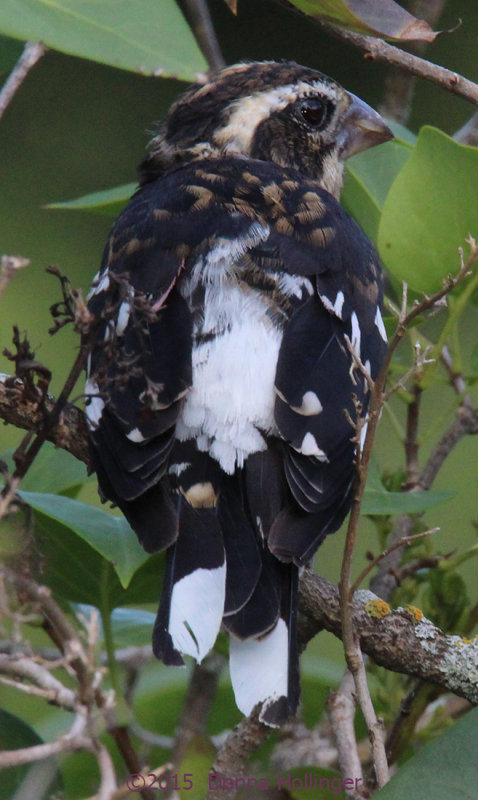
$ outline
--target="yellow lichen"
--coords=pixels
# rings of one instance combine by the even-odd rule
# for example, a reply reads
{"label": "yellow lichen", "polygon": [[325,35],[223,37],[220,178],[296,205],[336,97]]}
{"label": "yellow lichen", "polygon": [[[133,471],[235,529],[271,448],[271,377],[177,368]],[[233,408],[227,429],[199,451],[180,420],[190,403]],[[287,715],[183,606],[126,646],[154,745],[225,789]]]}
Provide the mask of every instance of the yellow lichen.
{"label": "yellow lichen", "polygon": [[414,620],[416,622],[420,622],[423,618],[423,611],[419,608],[413,605],[409,604],[405,606],[405,609],[408,613]]}
{"label": "yellow lichen", "polygon": [[365,605],[365,610],[369,616],[381,619],[390,613],[390,608],[389,604],[379,598],[375,598],[368,601]]}

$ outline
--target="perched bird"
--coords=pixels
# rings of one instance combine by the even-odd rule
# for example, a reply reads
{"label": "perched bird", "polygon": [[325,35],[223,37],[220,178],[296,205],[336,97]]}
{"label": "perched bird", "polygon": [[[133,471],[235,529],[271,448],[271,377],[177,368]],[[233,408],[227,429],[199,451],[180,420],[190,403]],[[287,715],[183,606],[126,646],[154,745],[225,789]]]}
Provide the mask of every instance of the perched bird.
{"label": "perched bird", "polygon": [[140,187],[113,227],[88,303],[94,322],[86,390],[92,457],[102,495],[120,507],[148,553],[167,548],[166,574],[153,639],[154,653],[167,664],[182,665],[184,653],[200,661],[213,646],[221,625],[230,635],[230,674],[238,706],[245,714],[261,702],[261,720],[275,726],[296,710],[299,697],[296,619],[298,569],[309,561],[326,535],[337,530],[349,510],[354,473],[356,399],[366,408],[369,389],[364,370],[376,377],[387,340],[381,315],[382,272],[372,244],[338,203],[344,160],[393,136],[378,114],[331,79],[314,70],[289,62],[240,63],[217,72],[204,84],[196,84],[176,100],[154,138],[140,170]]}

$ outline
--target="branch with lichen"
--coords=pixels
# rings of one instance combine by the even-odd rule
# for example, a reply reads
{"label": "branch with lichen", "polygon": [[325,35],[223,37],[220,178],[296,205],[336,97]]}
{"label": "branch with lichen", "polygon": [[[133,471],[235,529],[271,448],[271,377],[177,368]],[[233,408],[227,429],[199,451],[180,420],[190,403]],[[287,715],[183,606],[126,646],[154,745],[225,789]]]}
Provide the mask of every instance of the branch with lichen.
{"label": "branch with lichen", "polygon": [[[420,609],[413,606],[400,607],[394,610],[383,600],[369,590],[360,590],[355,593],[351,609],[353,626],[361,649],[379,665],[387,669],[426,680],[465,698],[474,704],[478,704],[478,638],[469,639],[456,635],[445,634],[423,615]],[[342,639],[342,625],[338,588],[306,569],[302,577],[299,594],[299,609],[302,615],[300,630],[302,642],[310,641],[322,627]]]}
{"label": "branch with lichen", "polygon": [[[300,593],[301,624],[300,639],[302,646],[323,627],[344,640],[346,626],[352,643],[347,652],[356,692],[365,708],[370,728],[374,729],[375,763],[379,749],[378,783],[386,781],[386,764],[383,759],[384,743],[367,692],[362,653],[368,655],[379,665],[435,684],[444,690],[450,690],[472,702],[478,701],[475,681],[469,679],[478,669],[478,645],[456,636],[447,636],[412,608],[392,610],[373,593],[354,592],[357,586],[350,581],[351,560],[360,512],[360,504],[377,423],[383,405],[390,393],[385,391],[385,381],[392,355],[415,317],[431,309],[447,294],[467,277],[478,256],[478,247],[470,240],[471,253],[456,277],[447,279],[439,292],[408,307],[405,293],[383,369],[372,387],[372,402],[368,414],[368,431],[358,465],[358,478],[350,521],[344,576],[341,585],[342,605],[337,588],[307,570],[301,580]],[[28,375],[22,371],[26,364],[16,358],[17,376],[4,376],[0,381],[0,416],[19,427],[41,431],[45,418],[51,419],[51,410],[57,408],[56,401],[44,391],[39,394]],[[422,474],[416,476],[415,440],[416,430],[414,419],[409,423],[409,472],[423,489],[428,488],[453,446],[465,433],[476,432],[477,416],[468,399],[463,396],[457,418],[432,455]],[[245,767],[258,742],[266,739],[270,731],[252,714],[219,748],[214,769],[223,776],[237,776]],[[49,426],[46,438],[88,463],[87,430],[83,412],[65,402],[57,422]],[[399,527],[400,539],[374,562],[386,571],[387,560],[412,540],[410,528]],[[198,727],[202,725],[208,705],[198,709]],[[35,686],[40,691],[47,691],[46,683],[41,684],[40,675]],[[463,388],[454,374],[456,389],[460,394]],[[53,636],[59,646],[62,638]],[[183,742],[180,734],[177,747]],[[216,788],[213,796],[220,797]],[[349,708],[349,722],[353,719]]]}

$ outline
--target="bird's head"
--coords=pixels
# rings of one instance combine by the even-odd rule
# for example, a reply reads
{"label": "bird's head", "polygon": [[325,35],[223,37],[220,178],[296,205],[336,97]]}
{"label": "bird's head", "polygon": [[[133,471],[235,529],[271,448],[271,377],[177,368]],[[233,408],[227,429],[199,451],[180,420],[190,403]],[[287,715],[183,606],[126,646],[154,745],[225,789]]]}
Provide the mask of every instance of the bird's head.
{"label": "bird's head", "polygon": [[290,62],[252,62],[232,66],[216,72],[206,84],[195,84],[176,100],[152,141],[150,154],[142,166],[146,180],[156,177],[179,163],[200,157],[233,155],[271,161],[281,166],[296,169],[308,177],[318,179],[325,189],[338,197],[342,182],[343,163],[349,156],[393,138],[393,134],[379,115],[365,103],[319,72]]}

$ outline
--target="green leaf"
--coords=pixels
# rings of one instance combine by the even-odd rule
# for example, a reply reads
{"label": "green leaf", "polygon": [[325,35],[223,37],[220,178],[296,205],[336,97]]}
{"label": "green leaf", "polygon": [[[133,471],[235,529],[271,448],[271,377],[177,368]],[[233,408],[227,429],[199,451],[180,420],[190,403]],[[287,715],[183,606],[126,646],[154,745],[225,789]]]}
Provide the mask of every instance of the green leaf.
{"label": "green leaf", "polygon": [[347,164],[341,201],[345,208],[356,220],[365,232],[373,241],[377,243],[379,224],[384,203],[391,186],[400,171],[409,158],[413,150],[413,145],[397,138],[395,140],[352,157]]}
{"label": "green leaf", "polygon": [[122,586],[113,565],[70,528],[51,517],[36,511],[35,516],[36,541],[41,569],[41,581],[52,588],[54,593],[67,600],[94,606],[107,615],[113,608],[126,605],[152,602],[157,603],[159,597],[164,569],[164,553],[159,553],[152,556],[145,555],[146,561],[134,574],[127,589]]}
{"label": "green leaf", "polygon": [[127,588],[133,575],[148,558],[130,527],[123,517],[117,517],[88,505],[69,498],[46,493],[23,492],[19,492],[23,499],[45,518],[44,524],[51,520],[68,529],[86,543],[113,567],[123,587]]}
{"label": "green leaf", "polygon": [[415,291],[429,293],[438,290],[447,276],[457,272],[460,265],[458,249],[470,234],[478,238],[477,194],[478,178],[478,149],[457,144],[445,134],[431,127],[424,127],[420,132],[416,148],[392,185],[384,204],[378,234],[378,242],[380,254],[387,268],[396,279],[407,282]]}
{"label": "green leaf", "polygon": [[137,183],[129,183],[120,186],[88,194],[69,201],[57,202],[49,204],[45,208],[52,209],[82,211],[116,217],[121,211],[129,199],[137,188]]}
{"label": "green leaf", "polygon": [[409,514],[420,513],[449,500],[456,494],[452,491],[436,491],[406,492],[402,493],[398,492],[387,492],[385,489],[381,492],[366,489],[362,509],[362,513],[369,515]]}
{"label": "green leaf", "polygon": [[57,494],[70,494],[83,485],[88,479],[85,463],[79,461],[70,454],[64,450],[55,448],[53,444],[46,442],[22,481],[22,490],[27,491]]}
{"label": "green leaf", "polygon": [[35,532],[41,567],[41,581],[50,587],[56,595],[70,601],[92,605],[104,612],[110,611],[116,606],[122,605],[122,588],[113,566],[85,541],[68,527],[58,522],[53,517],[36,511],[35,516]]}
{"label": "green leaf", "polygon": [[0,35],[0,74],[10,72],[23,52],[23,45],[16,41]]}
{"label": "green leaf", "polygon": [[[44,742],[31,727],[18,717],[0,708],[0,751],[15,750],[37,745]],[[0,800],[11,800],[20,788],[18,796],[25,796],[24,791],[20,787],[27,774],[30,781],[36,765],[26,764],[2,770],[2,778],[0,784]],[[61,783],[57,774],[58,770],[54,757],[42,762],[42,773],[38,774],[38,779],[45,779],[45,772],[50,778],[48,797],[61,791]]]}
{"label": "green leaf", "polygon": [[115,644],[116,647],[142,646],[151,645],[151,638],[156,615],[151,612],[139,609],[123,608],[116,608],[111,615],[111,622]]}
{"label": "green leaf", "polygon": [[335,0],[290,0],[291,4],[295,6],[304,13],[365,34],[378,35],[391,39],[433,42],[436,35],[425,21],[417,19],[392,0]]}
{"label": "green leaf", "polygon": [[147,0],[57,0],[4,0],[0,5],[0,32],[15,39],[41,41],[50,47],[59,51],[108,64],[115,67],[150,74],[162,74],[186,80],[194,80],[197,73],[207,71],[207,64],[186,22],[174,0],[161,0],[158,4]]}
{"label": "green leaf", "polygon": [[376,798],[381,794],[380,800],[422,800],[427,797],[436,800],[474,800],[476,793],[477,774],[476,755],[478,748],[478,709],[473,709],[437,739],[423,747],[417,755],[405,763],[391,779],[389,783],[377,793]]}
{"label": "green leaf", "polygon": [[441,491],[435,490],[415,492],[390,492],[386,490],[381,481],[377,466],[371,463],[369,470],[362,507],[362,513],[369,515],[383,515],[420,513],[430,508],[445,502],[454,496],[454,491]]}

